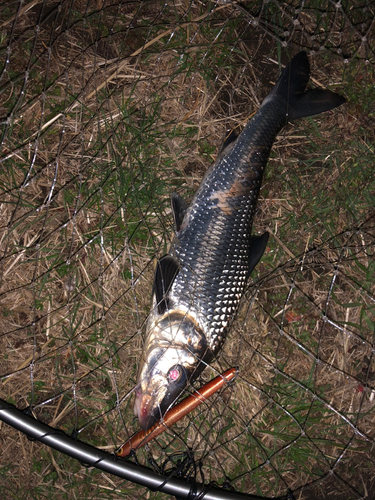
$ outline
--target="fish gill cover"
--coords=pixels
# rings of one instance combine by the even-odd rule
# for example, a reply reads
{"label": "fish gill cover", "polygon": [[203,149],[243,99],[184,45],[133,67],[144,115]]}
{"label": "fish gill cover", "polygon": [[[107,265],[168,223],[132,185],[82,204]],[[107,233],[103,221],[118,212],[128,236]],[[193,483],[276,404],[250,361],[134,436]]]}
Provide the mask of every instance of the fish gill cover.
{"label": "fish gill cover", "polygon": [[[0,7],[0,118],[1,130],[0,197],[0,398],[22,409],[28,408],[37,419],[99,448],[112,452],[140,428],[133,411],[137,374],[150,307],[155,261],[166,253],[175,233],[169,198],[174,191],[190,201],[230,131],[240,132],[276,81],[284,65],[300,50],[306,50],[311,64],[311,85],[344,94],[348,104],[330,112],[287,125],[275,142],[260,193],[253,228],[255,234],[271,233],[263,259],[252,274],[236,320],[220,353],[185,392],[190,393],[231,366],[239,370],[235,381],[131,457],[132,462],[190,481],[221,484],[238,492],[268,496],[284,495],[291,490],[297,498],[360,498],[372,494],[375,406],[374,313],[374,7],[372,2],[231,2],[165,1],[112,2],[100,1],[8,2]],[[166,496],[93,470],[35,442],[1,424],[0,495],[16,499],[27,490],[31,497],[162,498]]]}

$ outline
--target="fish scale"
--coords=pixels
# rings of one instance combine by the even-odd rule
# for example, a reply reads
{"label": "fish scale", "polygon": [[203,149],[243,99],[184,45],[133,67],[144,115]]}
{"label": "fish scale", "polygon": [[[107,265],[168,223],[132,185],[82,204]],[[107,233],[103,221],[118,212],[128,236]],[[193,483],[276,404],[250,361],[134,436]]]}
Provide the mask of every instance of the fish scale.
{"label": "fish scale", "polygon": [[[249,242],[254,214],[264,169],[272,145],[277,134],[285,124],[285,107],[284,102],[270,101],[247,126],[231,150],[207,174],[194,198],[184,221],[185,227],[179,232],[171,250],[180,263],[182,271],[177,277],[170,291],[171,307],[175,307],[177,303],[183,303],[191,315],[194,315],[207,335],[208,345],[211,351],[207,357],[211,358],[221,347],[244,290],[248,276]],[[240,196],[236,196],[236,191],[232,188],[243,179]],[[274,118],[271,123],[268,117],[271,113]]]}
{"label": "fish scale", "polygon": [[248,279],[266,248],[268,233],[255,237],[251,235],[253,220],[264,171],[274,140],[287,121],[323,112],[336,107],[345,102],[345,98],[327,90],[306,90],[309,77],[309,64],[306,52],[300,52],[289,63],[256,114],[236,139],[231,133],[215,164],[208,170],[189,207],[177,194],[172,195],[172,206],[176,229],[176,234],[168,253],[157,262],[152,297],[152,305],[146,329],[145,343],[138,378],[134,410],[142,428],[147,431],[161,417],[220,350],[236,313]]}

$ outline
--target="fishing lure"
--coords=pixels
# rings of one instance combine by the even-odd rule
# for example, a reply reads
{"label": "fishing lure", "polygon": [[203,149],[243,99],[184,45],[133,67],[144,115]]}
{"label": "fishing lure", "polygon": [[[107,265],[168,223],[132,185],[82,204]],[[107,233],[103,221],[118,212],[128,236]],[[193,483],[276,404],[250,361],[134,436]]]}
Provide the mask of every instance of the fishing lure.
{"label": "fishing lure", "polygon": [[197,391],[183,400],[167,412],[162,420],[146,431],[140,431],[130,438],[120,449],[116,454],[121,457],[127,457],[133,449],[134,451],[148,443],[185,416],[197,407],[235,377],[236,371],[233,367],[209,382],[203,386]]}

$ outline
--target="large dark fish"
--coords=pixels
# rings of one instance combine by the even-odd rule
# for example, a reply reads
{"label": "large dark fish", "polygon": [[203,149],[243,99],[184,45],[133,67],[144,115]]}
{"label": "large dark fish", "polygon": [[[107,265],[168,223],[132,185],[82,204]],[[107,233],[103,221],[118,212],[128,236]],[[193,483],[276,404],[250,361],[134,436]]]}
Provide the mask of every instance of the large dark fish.
{"label": "large dark fish", "polygon": [[167,255],[158,261],[154,280],[152,308],[148,322],[143,356],[139,372],[134,411],[139,420],[142,429],[146,430],[159,420],[180,395],[188,383],[193,381],[220,350],[236,312],[250,274],[262,256],[268,240],[268,232],[259,237],[251,236],[253,219],[264,170],[275,138],[288,121],[320,113],[337,107],[346,101],[343,97],[328,90],[315,89],[305,91],[309,78],[309,62],[305,52],[300,52],[291,60],[256,114],[238,137],[230,136],[216,162],[207,172],[189,208],[177,194],[172,195],[172,206],[176,230],[176,236]]}

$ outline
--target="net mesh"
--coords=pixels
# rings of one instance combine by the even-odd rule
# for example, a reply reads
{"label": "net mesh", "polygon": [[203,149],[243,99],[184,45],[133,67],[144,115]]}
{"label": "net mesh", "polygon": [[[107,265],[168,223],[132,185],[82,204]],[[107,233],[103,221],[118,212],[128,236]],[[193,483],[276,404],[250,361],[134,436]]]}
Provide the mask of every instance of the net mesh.
{"label": "net mesh", "polygon": [[[1,211],[0,246],[0,397],[22,409],[30,408],[35,417],[102,449],[114,450],[139,429],[133,410],[137,369],[142,352],[142,337],[150,306],[155,257],[166,253],[173,235],[170,195],[174,190],[190,200],[229,130],[240,130],[270,90],[282,66],[300,49],[309,51],[313,83],[347,95],[347,107],[288,126],[277,139],[260,196],[254,229],[258,233],[268,230],[271,234],[266,254],[254,272],[239,313],[221,354],[202,374],[195,387],[233,366],[239,369],[234,382],[129,459],[158,471],[209,484],[214,482],[240,492],[272,496],[292,491],[300,499],[318,493],[335,498],[361,498],[371,491],[374,466],[375,374],[374,343],[374,133],[374,4],[369,1],[348,2],[317,0],[299,2],[163,1],[37,1],[4,3],[0,9]],[[3,487],[16,498],[26,486],[33,495],[74,491],[74,495],[151,498],[144,488],[86,469],[1,426]]]}

